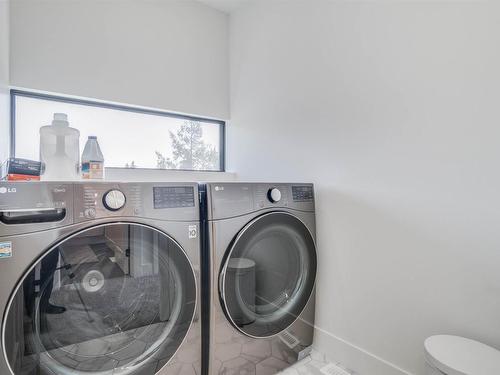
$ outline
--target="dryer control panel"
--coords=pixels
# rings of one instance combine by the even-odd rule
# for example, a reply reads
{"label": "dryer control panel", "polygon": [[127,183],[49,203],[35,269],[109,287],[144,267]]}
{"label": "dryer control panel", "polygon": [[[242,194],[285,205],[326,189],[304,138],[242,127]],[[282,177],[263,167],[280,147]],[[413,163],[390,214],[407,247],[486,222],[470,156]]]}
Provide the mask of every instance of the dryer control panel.
{"label": "dryer control panel", "polygon": [[260,210],[274,208],[293,209],[303,211],[313,212],[315,208],[314,203],[314,189],[312,184],[304,183],[211,183],[207,184],[207,194],[210,194],[208,212],[210,220],[228,218],[255,212]]}

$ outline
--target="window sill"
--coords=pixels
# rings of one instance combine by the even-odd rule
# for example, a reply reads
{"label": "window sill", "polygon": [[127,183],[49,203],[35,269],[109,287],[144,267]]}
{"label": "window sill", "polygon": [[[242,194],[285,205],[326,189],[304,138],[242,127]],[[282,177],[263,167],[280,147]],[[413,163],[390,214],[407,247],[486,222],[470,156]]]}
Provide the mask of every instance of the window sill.
{"label": "window sill", "polygon": [[229,172],[203,171],[188,171],[172,170],[152,169],[130,168],[121,168],[111,167],[109,168],[105,168],[105,180],[112,181],[139,182],[137,181],[150,182],[156,181],[159,182],[196,182],[200,181],[207,182],[226,182],[235,181],[237,177],[236,173]]}

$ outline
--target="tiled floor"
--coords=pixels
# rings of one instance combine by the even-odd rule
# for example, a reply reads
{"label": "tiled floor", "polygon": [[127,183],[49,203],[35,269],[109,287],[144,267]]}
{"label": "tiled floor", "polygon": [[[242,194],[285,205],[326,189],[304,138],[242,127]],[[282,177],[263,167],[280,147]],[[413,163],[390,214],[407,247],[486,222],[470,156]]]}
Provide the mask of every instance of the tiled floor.
{"label": "tiled floor", "polygon": [[[285,370],[279,373],[279,375],[328,375],[323,372],[320,370],[333,362],[328,361],[324,355],[314,350],[313,349],[311,355],[293,365]],[[360,375],[356,373],[351,371],[350,371],[346,371],[352,375]],[[343,368],[341,365],[337,364],[339,367]]]}

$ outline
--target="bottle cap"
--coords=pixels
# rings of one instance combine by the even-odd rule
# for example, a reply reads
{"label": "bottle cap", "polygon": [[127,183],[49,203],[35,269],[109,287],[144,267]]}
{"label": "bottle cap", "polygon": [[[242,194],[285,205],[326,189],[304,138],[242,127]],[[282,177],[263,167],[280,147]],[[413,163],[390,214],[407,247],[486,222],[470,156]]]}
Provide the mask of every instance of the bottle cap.
{"label": "bottle cap", "polygon": [[67,114],[63,113],[54,113],[53,118],[52,125],[63,126],[69,126]]}

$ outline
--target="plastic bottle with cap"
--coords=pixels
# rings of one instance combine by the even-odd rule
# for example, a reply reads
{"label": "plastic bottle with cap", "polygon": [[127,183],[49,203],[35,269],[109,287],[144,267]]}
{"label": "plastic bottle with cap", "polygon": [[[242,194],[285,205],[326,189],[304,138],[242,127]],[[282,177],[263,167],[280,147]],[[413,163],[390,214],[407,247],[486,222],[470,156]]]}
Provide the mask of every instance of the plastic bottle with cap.
{"label": "plastic bottle with cap", "polygon": [[104,179],[104,158],[97,140],[97,136],[89,136],[83,151],[82,156],[82,175],[83,179]]}
{"label": "plastic bottle with cap", "polygon": [[79,144],[80,132],[76,129],[69,126],[68,118],[67,114],[61,113],[54,113],[52,124],[40,127],[40,160],[43,164],[43,173],[40,179],[51,181],[70,181],[79,179]]}

